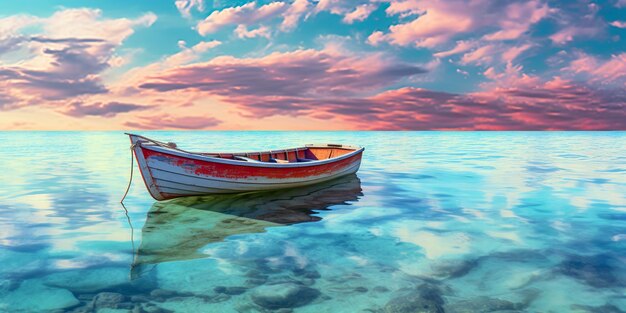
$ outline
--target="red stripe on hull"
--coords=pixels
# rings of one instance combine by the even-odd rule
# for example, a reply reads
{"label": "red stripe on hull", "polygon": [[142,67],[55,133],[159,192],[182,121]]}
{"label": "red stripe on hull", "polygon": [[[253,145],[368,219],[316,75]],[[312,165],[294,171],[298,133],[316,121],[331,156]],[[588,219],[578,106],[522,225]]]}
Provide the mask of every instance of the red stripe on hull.
{"label": "red stripe on hull", "polygon": [[215,162],[191,159],[155,151],[141,147],[143,154],[146,159],[154,158],[155,161],[163,162],[180,168],[192,175],[230,179],[236,180],[245,179],[265,178],[272,179],[307,178],[328,175],[335,173],[347,168],[361,160],[362,152],[351,157],[333,162],[317,165],[298,167],[262,167],[226,164]]}

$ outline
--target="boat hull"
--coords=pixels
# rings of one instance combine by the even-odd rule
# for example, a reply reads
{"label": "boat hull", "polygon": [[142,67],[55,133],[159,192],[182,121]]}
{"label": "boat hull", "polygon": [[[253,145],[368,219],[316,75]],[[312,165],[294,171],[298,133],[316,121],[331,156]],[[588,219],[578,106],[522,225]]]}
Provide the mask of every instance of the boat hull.
{"label": "boat hull", "polygon": [[357,172],[360,166],[363,148],[340,157],[319,162],[286,164],[256,163],[241,162],[214,158],[195,154],[190,154],[158,146],[146,144],[138,137],[131,136],[133,151],[137,160],[144,181],[152,197],[157,200],[163,200],[180,197],[210,194],[220,194],[282,189],[311,185],[327,181]]}

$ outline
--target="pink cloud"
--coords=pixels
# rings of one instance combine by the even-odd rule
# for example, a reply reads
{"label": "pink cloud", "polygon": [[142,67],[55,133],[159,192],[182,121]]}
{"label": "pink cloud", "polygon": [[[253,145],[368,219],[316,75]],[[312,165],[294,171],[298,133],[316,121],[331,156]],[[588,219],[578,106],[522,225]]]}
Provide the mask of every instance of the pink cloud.
{"label": "pink cloud", "polygon": [[539,1],[527,1],[529,2],[513,3],[506,7],[504,16],[497,21],[501,29],[485,36],[485,40],[508,40],[517,39],[525,33],[527,32],[530,26],[538,22],[553,12],[547,5]]}
{"label": "pink cloud", "polygon": [[425,13],[409,23],[394,25],[389,27],[389,34],[386,35],[389,42],[393,44],[404,46],[411,45],[422,47],[433,47],[445,43],[455,35],[461,33],[471,30],[474,23],[473,18],[469,15],[453,11],[448,11],[433,7],[427,10]]}
{"label": "pink cloud", "polygon": [[[22,58],[16,62],[5,62],[0,65],[0,96],[12,98],[12,102],[2,107],[6,109],[30,105],[52,105],[61,100],[78,96],[100,94],[108,92],[99,75],[115,64],[119,63],[115,56],[116,49],[128,36],[132,35],[136,27],[147,27],[153,24],[156,19],[155,14],[147,13],[135,19],[120,18],[116,19],[103,19],[101,10],[87,9],[63,9],[46,18],[22,18],[14,16],[0,19],[0,43],[5,38],[12,38],[13,49],[23,49]],[[33,27],[26,31],[25,27]]]}
{"label": "pink cloud", "polygon": [[356,7],[353,11],[346,14],[343,19],[343,22],[350,24],[354,23],[356,21],[362,21],[364,20],[377,8],[376,5],[370,4],[364,4]]}
{"label": "pink cloud", "polygon": [[[135,27],[149,27],[158,19],[154,13],[147,13],[135,19],[122,18],[116,19],[106,19],[102,18],[102,11],[98,9],[92,9],[82,8],[80,9],[66,9],[55,12],[50,18],[44,19],[42,25],[45,33],[54,38],[96,38],[105,40],[112,44],[119,45],[124,40],[134,33]],[[80,27],[75,26],[80,24]]]}
{"label": "pink cloud", "polygon": [[457,41],[456,46],[453,48],[449,50],[440,52],[434,54],[435,57],[446,57],[465,52],[473,48],[477,45],[478,42],[474,41],[467,40],[465,41]]}
{"label": "pink cloud", "polygon": [[601,35],[606,27],[607,23],[597,14],[600,9],[599,6],[593,3],[577,2],[566,3],[570,7],[566,14],[564,10],[559,11],[556,19],[561,26],[560,29],[549,37],[554,44],[563,45],[581,37],[591,37]]}
{"label": "pink cloud", "polygon": [[587,37],[595,35],[601,31],[597,28],[593,27],[586,27],[568,26],[551,35],[549,37],[554,43],[562,45],[567,43],[573,41],[575,37]]}
{"label": "pink cloud", "polygon": [[626,53],[612,55],[609,59],[603,60],[597,58],[586,54],[580,53],[575,59],[571,61],[570,65],[563,70],[578,74],[585,75],[585,78],[593,82],[601,84],[614,84],[622,86],[626,86]]}
{"label": "pink cloud", "polygon": [[407,0],[398,0],[394,1],[389,1],[389,5],[385,12],[389,15],[399,15],[402,17],[406,17],[412,15],[417,15],[423,12],[423,7],[421,1]]}
{"label": "pink cloud", "polygon": [[263,26],[262,26],[258,28],[250,30],[244,25],[238,25],[238,26],[235,30],[235,34],[240,38],[248,38],[263,37],[268,38],[271,36],[269,27]]}
{"label": "pink cloud", "polygon": [[484,45],[472,51],[465,53],[461,59],[461,64],[466,65],[471,63],[481,65],[486,65],[492,61],[495,54],[496,47],[493,45]]}
{"label": "pink cloud", "polygon": [[240,6],[225,8],[227,9],[213,11],[207,18],[199,22],[196,27],[200,35],[205,35],[217,32],[220,29],[226,26],[239,24],[250,25],[269,20],[282,14],[287,8],[287,4],[283,2],[273,2],[257,7],[256,2],[250,2]]}
{"label": "pink cloud", "polygon": [[310,4],[308,0],[295,0],[285,12],[284,15],[284,19],[280,27],[284,31],[288,31],[294,29],[297,25],[302,16],[309,10]]}
{"label": "pink cloud", "polygon": [[[554,11],[547,5],[538,0],[522,2],[518,1],[509,3],[480,1],[471,2],[454,0],[446,1],[404,0],[400,1],[389,0],[390,4],[386,11],[388,15],[399,15],[405,18],[412,18],[407,22],[390,26],[388,33],[384,34],[384,38],[392,44],[404,46],[413,46],[431,48],[443,45],[461,34],[490,32],[483,37],[483,39],[493,41],[517,39],[528,31],[532,25],[538,22]],[[492,31],[495,25],[497,31]]]}
{"label": "pink cloud", "polygon": [[154,106],[149,106],[118,102],[112,101],[114,102],[103,103],[99,102],[91,104],[87,104],[80,102],[74,102],[59,111],[64,114],[75,117],[93,116],[112,117],[118,114],[141,110],[145,110]]}
{"label": "pink cloud", "polygon": [[511,63],[524,53],[534,46],[529,43],[518,45],[511,43],[505,43],[488,41],[484,41],[459,41],[455,47],[450,50],[436,53],[433,55],[436,57],[446,57],[458,54],[463,53],[458,62],[462,65],[472,65],[491,66]]}
{"label": "pink cloud", "polygon": [[502,53],[502,60],[508,63],[512,62],[516,59],[524,52],[533,47],[533,45],[531,44],[521,44],[523,45],[515,46],[511,47]]}
{"label": "pink cloud", "polygon": [[[545,82],[529,79],[514,86],[499,87],[465,95],[435,92],[417,88],[404,88],[385,92],[364,100],[353,100],[352,104],[339,106],[331,104],[325,109],[336,114],[345,114],[344,118],[362,127],[373,129],[462,129],[497,130],[551,130],[600,129],[609,130],[626,128],[626,93],[622,90],[599,90],[558,78]],[[359,103],[360,114],[351,114],[350,109]]]}
{"label": "pink cloud", "polygon": [[200,12],[204,11],[205,8],[203,0],[176,0],[175,5],[179,11],[184,17],[189,18],[191,15],[191,11],[194,7],[195,8]]}
{"label": "pink cloud", "polygon": [[328,50],[301,50],[285,53],[276,53],[260,58],[241,59],[229,57],[218,57],[208,62],[172,69],[151,77],[141,88],[163,92],[174,91],[218,96],[221,100],[237,105],[243,117],[262,118],[279,115],[316,118],[332,116],[346,122],[346,128],[367,129],[437,129],[530,130],[553,129],[626,129],[626,91],[619,89],[602,89],[558,77],[547,81],[535,76],[523,74],[522,68],[509,63],[502,73],[490,67],[484,75],[494,80],[483,85],[481,91],[467,94],[457,94],[410,87],[386,90],[404,78],[423,73],[423,69],[393,62],[378,54],[354,55]]}
{"label": "pink cloud", "polygon": [[155,115],[139,117],[132,121],[127,122],[123,125],[135,129],[209,129],[223,123],[220,120],[212,117],[184,116],[172,116],[165,114]]}
{"label": "pink cloud", "polygon": [[383,32],[379,31],[375,31],[375,32],[368,36],[367,43],[371,45],[376,46],[385,41],[385,36]]}
{"label": "pink cloud", "polygon": [[[214,33],[225,27],[237,25],[239,30],[237,33],[240,38],[252,38],[248,31],[249,36],[243,35],[243,28],[268,22],[274,19],[282,19],[280,30],[285,32],[294,29],[302,18],[309,11],[310,5],[309,0],[295,0],[290,3],[279,1],[271,2],[267,4],[259,6],[256,2],[251,2],[241,5],[213,11],[207,18],[197,23],[196,28],[199,34],[203,36]],[[267,26],[260,26],[258,29],[268,30],[263,32],[263,37],[270,32]],[[254,36],[260,36],[261,33],[257,32]]]}
{"label": "pink cloud", "polygon": [[152,76],[140,86],[141,88],[162,91],[181,90],[202,91],[230,98],[247,96],[296,97],[307,97],[323,95],[337,95],[352,94],[386,86],[409,76],[425,73],[425,69],[417,66],[401,63],[380,54],[369,54],[353,55],[328,48],[324,50],[297,50],[293,52],[275,53],[259,58],[251,58],[243,59],[231,57],[217,57],[210,61],[172,69]]}
{"label": "pink cloud", "polygon": [[611,22],[610,24],[615,27],[620,28],[626,28],[626,21],[613,21],[615,22]]}

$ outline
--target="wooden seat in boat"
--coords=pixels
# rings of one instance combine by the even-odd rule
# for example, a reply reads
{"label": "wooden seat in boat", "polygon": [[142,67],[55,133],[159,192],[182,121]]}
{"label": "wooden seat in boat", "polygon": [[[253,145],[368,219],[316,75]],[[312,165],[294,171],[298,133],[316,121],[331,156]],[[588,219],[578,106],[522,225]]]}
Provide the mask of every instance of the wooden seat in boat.
{"label": "wooden seat in boat", "polygon": [[257,160],[246,157],[240,156],[234,156],[234,159],[244,161],[255,163],[263,163]]}
{"label": "wooden seat in boat", "polygon": [[270,162],[275,163],[291,163],[287,160],[279,159],[273,158],[272,159],[271,157]]}

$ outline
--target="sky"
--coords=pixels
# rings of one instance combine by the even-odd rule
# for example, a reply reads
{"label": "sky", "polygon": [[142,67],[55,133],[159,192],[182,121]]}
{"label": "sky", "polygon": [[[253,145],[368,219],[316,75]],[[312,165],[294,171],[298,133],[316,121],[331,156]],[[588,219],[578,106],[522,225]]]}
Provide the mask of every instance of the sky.
{"label": "sky", "polygon": [[154,129],[279,130],[626,130],[626,0],[587,1],[579,0],[499,0],[274,0],[266,1],[212,0],[58,1],[36,0],[28,1],[3,1],[0,5],[0,130],[150,130]]}

